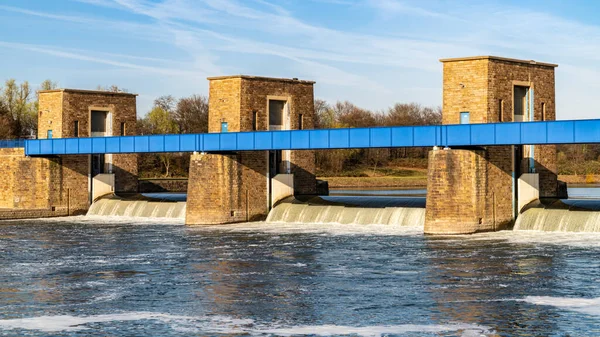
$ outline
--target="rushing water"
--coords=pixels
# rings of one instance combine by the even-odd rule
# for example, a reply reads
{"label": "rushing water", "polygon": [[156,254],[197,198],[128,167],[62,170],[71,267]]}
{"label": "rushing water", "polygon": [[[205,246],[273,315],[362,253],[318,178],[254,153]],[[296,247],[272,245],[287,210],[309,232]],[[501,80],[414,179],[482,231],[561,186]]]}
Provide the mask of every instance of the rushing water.
{"label": "rushing water", "polygon": [[3,222],[0,226],[0,336],[330,336],[600,336],[600,234],[521,232],[507,232],[455,237],[424,237],[421,228],[408,226],[265,223],[189,228],[172,220],[148,220],[144,222],[102,217]]}

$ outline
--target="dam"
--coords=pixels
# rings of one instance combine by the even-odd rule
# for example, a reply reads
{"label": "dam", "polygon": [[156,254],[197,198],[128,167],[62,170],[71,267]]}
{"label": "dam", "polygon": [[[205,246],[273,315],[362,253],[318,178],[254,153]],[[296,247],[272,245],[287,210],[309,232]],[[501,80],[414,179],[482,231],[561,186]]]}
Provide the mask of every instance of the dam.
{"label": "dam", "polygon": [[[554,121],[554,65],[492,56],[444,60],[443,125],[319,130],[314,129],[313,82],[245,76],[210,78],[209,134],[139,135],[135,127],[135,95],[68,89],[41,92],[38,139],[0,143],[0,219],[0,280],[0,335],[29,336],[74,336],[134,335],[175,337],[195,335],[226,336],[520,336],[543,335],[596,336],[600,334],[600,288],[597,275],[600,245],[600,194],[596,188],[590,193],[558,182],[555,144],[600,143],[600,120]],[[414,147],[429,146],[427,189],[414,190],[328,190],[315,177],[314,151],[356,148]],[[186,193],[147,193],[138,191],[137,156],[142,153],[192,153]]]}
{"label": "dam", "polygon": [[[515,228],[540,229],[532,223],[565,209],[578,219],[587,219],[579,230],[595,231],[593,212],[561,203],[567,196],[566,185],[557,179],[556,144],[600,143],[600,120],[555,121],[555,64],[490,56],[441,59],[443,66],[443,96],[442,125],[339,129],[314,129],[314,81],[240,75],[209,77],[208,134],[136,135],[136,94],[70,89],[40,91],[37,139],[5,143],[1,150],[0,171],[7,175],[1,182],[0,218],[9,219],[80,215],[139,217],[183,219],[188,226],[263,221],[378,224],[423,226],[424,233],[432,235],[469,234]],[[376,198],[366,199],[327,197],[327,190],[318,191],[315,173],[315,151],[359,148],[418,147],[430,147],[426,198],[416,201]],[[185,201],[163,200],[137,194],[137,155],[143,153],[170,153],[192,152]],[[564,229],[565,224],[557,224],[555,228]]]}

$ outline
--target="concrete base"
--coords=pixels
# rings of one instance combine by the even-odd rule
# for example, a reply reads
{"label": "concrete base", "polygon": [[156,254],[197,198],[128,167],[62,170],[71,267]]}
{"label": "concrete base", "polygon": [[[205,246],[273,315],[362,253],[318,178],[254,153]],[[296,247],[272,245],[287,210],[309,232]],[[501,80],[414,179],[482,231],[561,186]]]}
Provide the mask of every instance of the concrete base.
{"label": "concrete base", "polygon": [[540,185],[539,174],[535,173],[528,173],[521,175],[518,181],[518,212],[520,213],[524,207],[534,200],[539,200],[540,194]]}
{"label": "concrete base", "polygon": [[115,174],[99,174],[93,177],[92,184],[92,200],[94,201],[103,196],[109,194],[113,194],[115,190]]}
{"label": "concrete base", "polygon": [[271,208],[278,202],[281,200],[294,195],[294,174],[279,174],[271,179]]}

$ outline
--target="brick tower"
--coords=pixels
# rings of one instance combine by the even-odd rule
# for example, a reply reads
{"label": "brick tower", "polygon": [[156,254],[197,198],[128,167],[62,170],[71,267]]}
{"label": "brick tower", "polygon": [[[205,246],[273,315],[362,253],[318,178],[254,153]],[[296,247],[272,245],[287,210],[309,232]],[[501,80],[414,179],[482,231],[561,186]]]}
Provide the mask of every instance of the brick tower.
{"label": "brick tower", "polygon": [[[264,219],[272,205],[282,197],[292,194],[316,194],[316,187],[314,151],[241,151],[233,153],[209,154],[193,154],[190,164],[186,224],[216,224],[258,220]],[[313,82],[294,79],[285,79],[238,75],[209,78],[209,133],[228,132],[262,131],[312,129],[314,125],[314,105]]]}
{"label": "brick tower", "polygon": [[[526,145],[522,146],[504,146],[435,150],[430,152],[426,219],[425,232],[429,234],[462,234],[503,229],[511,225],[520,209],[519,190],[523,179],[536,188],[540,197],[558,197],[559,185],[557,180],[556,147],[551,145],[539,146]],[[526,60],[521,60],[490,56],[443,59],[443,107],[442,118],[443,124],[494,123],[525,122],[555,120],[555,69],[558,65]]]}

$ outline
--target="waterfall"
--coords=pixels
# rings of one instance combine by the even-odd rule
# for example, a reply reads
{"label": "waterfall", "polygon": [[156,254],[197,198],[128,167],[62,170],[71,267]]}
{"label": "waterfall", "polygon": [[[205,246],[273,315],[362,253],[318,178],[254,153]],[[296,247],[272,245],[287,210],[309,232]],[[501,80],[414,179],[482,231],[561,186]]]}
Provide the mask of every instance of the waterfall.
{"label": "waterfall", "polygon": [[161,218],[170,218],[185,219],[186,209],[186,202],[172,202],[145,200],[134,200],[122,199],[114,197],[100,199],[93,203],[88,211],[87,215],[104,216],[144,217]]}
{"label": "waterfall", "polygon": [[538,203],[529,208],[519,215],[515,224],[514,230],[533,230],[555,232],[600,232],[600,201],[596,200],[563,200],[547,204]]}
{"label": "waterfall", "polygon": [[267,222],[306,223],[320,223],[353,224],[368,225],[372,224],[402,226],[423,226],[425,217],[424,198],[400,198],[378,197],[314,197],[303,201],[292,198],[287,199],[272,209],[267,218]]}

